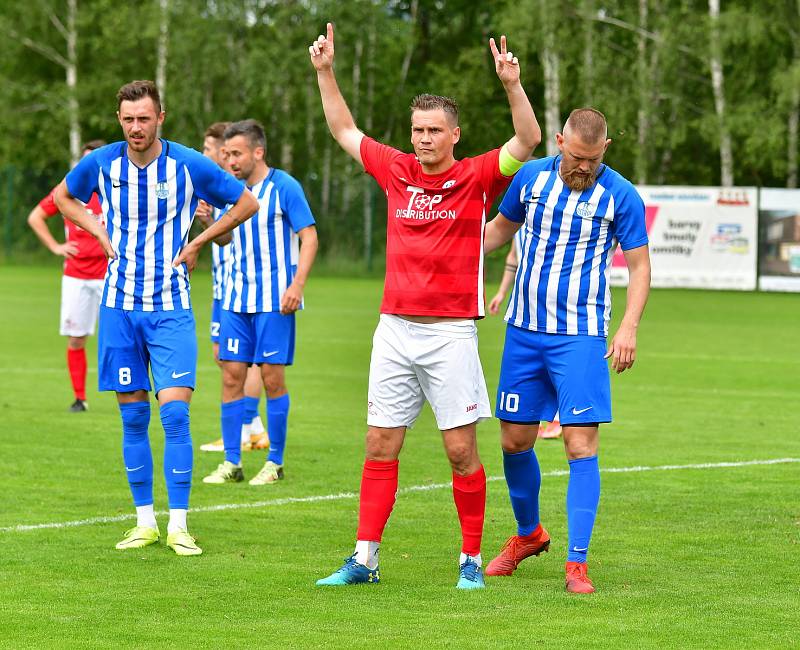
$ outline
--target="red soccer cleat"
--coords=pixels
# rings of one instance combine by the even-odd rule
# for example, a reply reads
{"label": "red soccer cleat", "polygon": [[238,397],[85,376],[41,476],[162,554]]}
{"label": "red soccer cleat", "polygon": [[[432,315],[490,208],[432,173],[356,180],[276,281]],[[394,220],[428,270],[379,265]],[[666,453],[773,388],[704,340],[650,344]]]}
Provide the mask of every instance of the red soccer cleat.
{"label": "red soccer cleat", "polygon": [[498,556],[489,563],[484,572],[486,576],[511,576],[521,561],[530,556],[537,556],[548,551],[550,543],[550,536],[540,524],[535,531],[527,536],[516,535],[509,538],[503,546]]}
{"label": "red soccer cleat", "polygon": [[570,562],[566,562],[566,590],[571,593],[587,594],[592,593],[596,590],[587,574],[587,567],[586,563]]}

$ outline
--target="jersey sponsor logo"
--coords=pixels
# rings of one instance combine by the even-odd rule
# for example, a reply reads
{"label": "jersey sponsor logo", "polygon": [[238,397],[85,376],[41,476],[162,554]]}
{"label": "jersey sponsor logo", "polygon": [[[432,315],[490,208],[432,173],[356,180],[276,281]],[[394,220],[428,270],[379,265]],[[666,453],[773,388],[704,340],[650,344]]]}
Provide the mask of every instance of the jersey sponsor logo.
{"label": "jersey sponsor logo", "polygon": [[173,371],[171,376],[173,379],[177,379],[185,376],[191,374],[191,371],[187,371],[179,373]]}
{"label": "jersey sponsor logo", "polygon": [[582,218],[591,218],[595,213],[597,207],[586,201],[583,201],[577,204],[575,212]]}
{"label": "jersey sponsor logo", "polygon": [[116,181],[116,182],[112,180],[112,188],[117,189],[122,188],[120,187],[124,184],[123,183],[122,181]]}
{"label": "jersey sponsor logo", "polygon": [[590,406],[588,407],[583,409],[577,410],[574,406],[571,411],[573,415],[579,415],[592,409],[593,407],[594,406]]}
{"label": "jersey sponsor logo", "polygon": [[448,189],[454,186],[456,182],[455,179],[451,179],[447,181],[442,185],[443,189]]}
{"label": "jersey sponsor logo", "polygon": [[472,411],[476,411],[478,407],[478,404],[476,403],[474,404],[468,405],[466,408],[466,412],[468,413]]}
{"label": "jersey sponsor logo", "polygon": [[166,199],[169,194],[168,186],[166,182],[158,182],[156,186],[155,195],[156,193],[157,198],[162,199]]}
{"label": "jersey sponsor logo", "polygon": [[415,207],[419,210],[426,210],[434,208],[437,204],[441,202],[443,198],[442,195],[437,195],[429,196],[425,194],[420,194],[422,195],[417,196],[414,202]]}
{"label": "jersey sponsor logo", "polygon": [[276,351],[266,352],[262,352],[262,354],[264,358],[268,358],[278,354],[279,350],[274,350]]}
{"label": "jersey sponsor logo", "polygon": [[400,208],[396,209],[396,218],[419,220],[456,219],[456,210],[436,210],[435,206],[439,204],[443,199],[442,194],[430,195],[425,194],[425,190],[416,186],[408,185],[405,190],[411,193],[407,207],[404,209]]}

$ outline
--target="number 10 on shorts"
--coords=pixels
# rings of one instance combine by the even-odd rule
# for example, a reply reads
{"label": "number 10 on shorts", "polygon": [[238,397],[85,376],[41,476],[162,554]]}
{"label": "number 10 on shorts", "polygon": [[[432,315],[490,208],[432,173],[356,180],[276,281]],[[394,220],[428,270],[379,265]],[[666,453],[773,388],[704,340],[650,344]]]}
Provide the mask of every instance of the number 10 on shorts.
{"label": "number 10 on shorts", "polygon": [[501,392],[500,397],[500,410],[502,410],[511,413],[517,413],[519,406],[519,395],[515,393],[509,393]]}

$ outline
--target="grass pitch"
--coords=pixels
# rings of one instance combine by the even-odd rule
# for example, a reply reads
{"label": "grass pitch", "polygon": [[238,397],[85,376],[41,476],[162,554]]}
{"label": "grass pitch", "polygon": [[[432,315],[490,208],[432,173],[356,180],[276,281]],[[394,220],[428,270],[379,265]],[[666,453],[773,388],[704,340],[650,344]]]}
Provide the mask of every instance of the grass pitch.
{"label": "grass pitch", "polygon": [[[604,472],[600,510],[589,558],[597,593],[583,598],[564,593],[566,464],[561,441],[539,441],[537,451],[544,474],[540,511],[554,541],[549,554],[525,561],[513,578],[491,578],[481,593],[456,592],[458,526],[449,486],[450,473],[429,408],[408,435],[401,461],[399,498],[383,540],[380,585],[340,589],[316,589],[313,581],[335,569],[352,550],[363,447],[367,369],[381,291],[380,281],[313,277],[306,292],[307,309],[299,316],[297,364],[287,373],[292,402],[284,483],[260,489],[248,485],[208,486],[199,481],[222,457],[197,451],[189,527],[206,553],[198,558],[178,558],[162,544],[127,553],[113,550],[132,509],[121,456],[121,427],[113,395],[96,393],[96,339],[90,339],[89,413],[67,414],[71,400],[63,339],[57,335],[61,276],[55,266],[47,268],[0,267],[2,353],[0,368],[0,647],[212,648],[221,646],[477,648],[618,647],[797,647],[800,600],[796,563],[800,545],[800,446],[797,423],[800,370],[797,296],[655,290],[641,325],[637,366],[613,380],[615,423],[601,428],[601,469],[644,467],[645,471]],[[200,347],[198,383],[191,410],[194,446],[219,436],[219,376],[207,340],[209,275],[199,271],[192,280]],[[515,528],[504,484],[496,420],[479,426],[480,452],[490,478],[483,555],[487,562]],[[479,324],[482,358],[492,398],[498,375],[503,329],[501,318],[488,318]],[[167,508],[160,464],[163,436],[155,407],[150,428],[156,463],[156,508]],[[261,452],[244,455],[246,477],[252,476],[264,461]],[[615,291],[616,317],[622,314],[624,292]],[[793,458],[772,465],[738,463]]]}

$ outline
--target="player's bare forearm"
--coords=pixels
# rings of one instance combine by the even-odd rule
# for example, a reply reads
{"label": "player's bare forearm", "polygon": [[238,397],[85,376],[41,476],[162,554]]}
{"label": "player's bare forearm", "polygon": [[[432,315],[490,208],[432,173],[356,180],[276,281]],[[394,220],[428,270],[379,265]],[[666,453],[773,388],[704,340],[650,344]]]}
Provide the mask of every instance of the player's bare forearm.
{"label": "player's bare forearm", "polygon": [[651,270],[648,245],[623,252],[629,271],[629,279],[626,297],[626,306],[621,325],[637,328],[645,308],[649,295],[651,276]]}
{"label": "player's bare forearm", "polygon": [[318,251],[318,238],[316,229],[313,225],[302,229],[297,233],[300,240],[300,251],[296,273],[291,285],[287,289],[281,300],[281,313],[288,314],[296,311],[302,302],[303,292]]}
{"label": "player's bare forearm", "polygon": [[325,117],[330,131],[334,138],[341,147],[363,167],[360,150],[361,141],[365,135],[356,127],[353,117],[339,88],[332,67],[324,70],[317,70],[317,78]]}
{"label": "player's bare forearm", "polygon": [[515,134],[513,138],[507,142],[508,153],[518,161],[525,162],[541,140],[541,132],[530,103],[520,81],[520,67],[518,59],[508,50],[506,36],[501,35],[499,48],[492,37],[489,41],[489,46],[494,60],[496,72],[506,91],[511,111]]}
{"label": "player's bare forearm", "polygon": [[69,191],[64,180],[57,187],[53,197],[59,212],[65,217],[94,237],[100,244],[109,259],[114,259],[116,254],[110,242],[106,228],[97,221],[94,216],[88,214],[85,208]]}
{"label": "player's bare forearm", "polygon": [[632,367],[636,358],[637,334],[639,324],[649,295],[650,281],[650,263],[647,245],[623,252],[629,271],[629,279],[626,300],[625,312],[618,329],[609,346],[606,356],[612,359],[611,366],[618,374]]}
{"label": "player's bare forearm", "polygon": [[[201,199],[195,212],[195,218],[201,225],[204,230],[209,228],[213,225],[215,221],[213,217],[213,207]],[[232,239],[231,230],[217,237],[213,240],[217,245],[224,246],[230,243]]]}
{"label": "player's bare forearm", "polygon": [[360,146],[363,134],[356,126],[350,111],[338,86],[333,68],[334,56],[334,31],[333,24],[329,22],[326,26],[326,34],[318,36],[308,48],[312,64],[317,72],[317,78],[326,121],[331,133],[341,147],[363,167],[360,151]]}
{"label": "player's bare forearm", "polygon": [[515,83],[504,84],[510,107],[515,134],[507,143],[508,152],[516,159],[522,162],[527,160],[541,140],[541,130],[530,102],[520,81],[518,79]]}
{"label": "player's bare forearm", "polygon": [[38,204],[31,212],[28,217],[27,222],[37,237],[44,245],[48,249],[55,254],[59,254],[58,250],[60,245],[50,232],[46,224],[47,215]]}
{"label": "player's bare forearm", "polygon": [[488,223],[485,229],[484,240],[484,253],[487,254],[502,246],[512,239],[522,224],[509,220],[499,212],[496,217]]}
{"label": "player's bare forearm", "polygon": [[216,221],[191,241],[197,246],[201,247],[211,240],[215,241],[224,239],[226,234],[230,242],[230,232],[239,225],[249,219],[258,211],[259,207],[258,201],[249,190],[244,190],[238,201]]}
{"label": "player's bare forearm", "polygon": [[185,263],[189,272],[193,271],[200,251],[207,242],[213,240],[229,232],[252,216],[258,211],[259,205],[257,200],[250,191],[245,189],[236,203],[219,219],[212,225],[197,236],[182,249],[173,261],[173,268]]}

